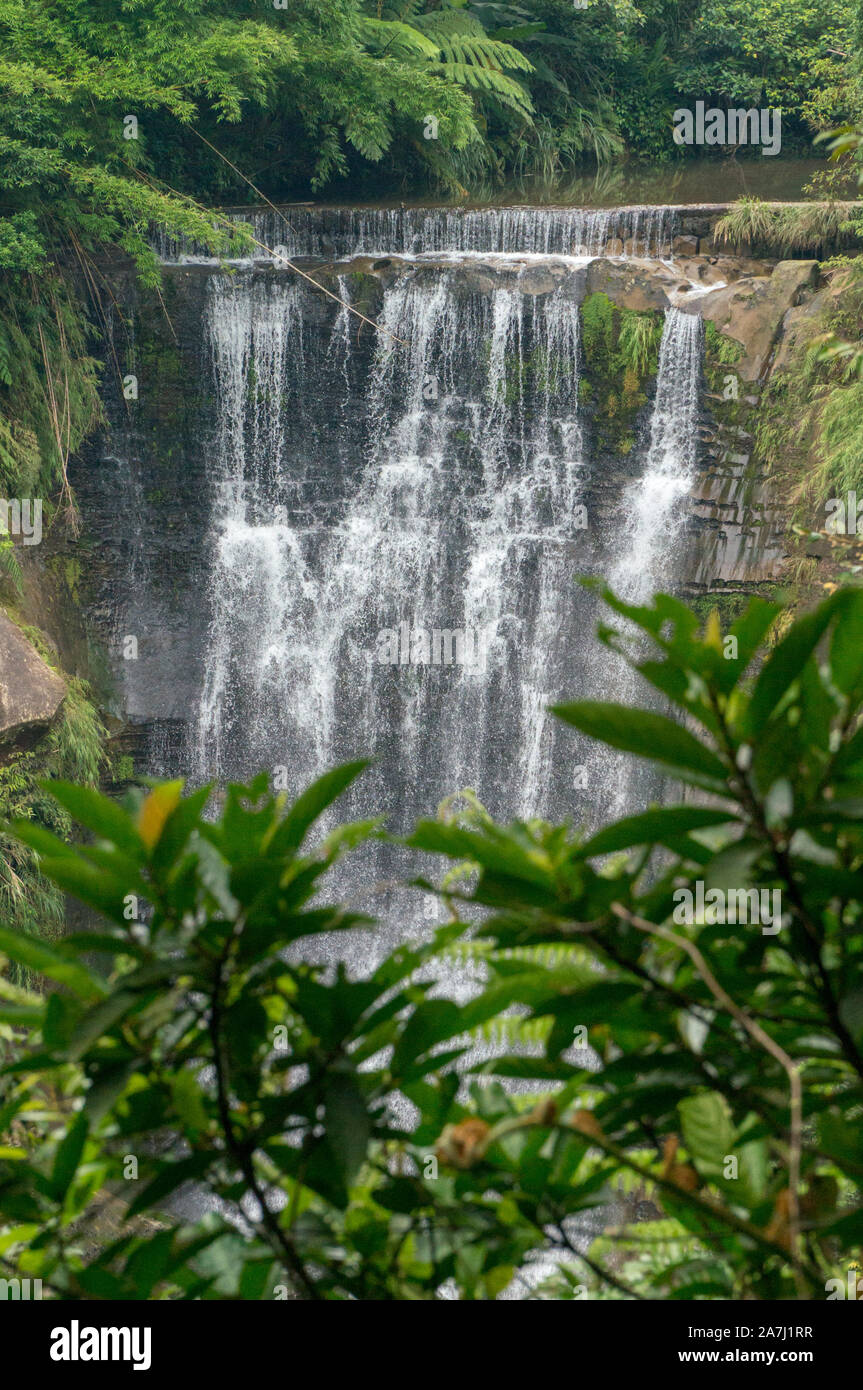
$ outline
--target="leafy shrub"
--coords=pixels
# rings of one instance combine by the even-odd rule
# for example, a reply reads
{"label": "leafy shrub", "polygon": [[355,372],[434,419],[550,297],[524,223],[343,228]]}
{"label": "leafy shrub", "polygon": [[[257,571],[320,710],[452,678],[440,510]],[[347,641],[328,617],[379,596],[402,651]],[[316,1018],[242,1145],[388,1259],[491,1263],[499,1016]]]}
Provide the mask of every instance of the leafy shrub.
{"label": "leafy shrub", "polygon": [[[45,945],[3,928],[0,949],[59,987],[45,999],[0,984],[7,1053],[0,1100],[0,1259],[62,1297],[382,1299],[435,1298],[446,1284],[463,1298],[494,1298],[517,1276],[540,1283],[537,1296],[820,1298],[844,1274],[863,1237],[863,1054],[860,972],[863,937],[863,592],[844,589],[790,625],[779,606],[755,598],[723,637],[715,612],[703,626],[685,605],[664,595],[639,608],[605,595],[614,613],[641,632],[630,660],[684,721],[598,701],[559,706],[558,715],[588,735],[651,761],[687,787],[687,800],[628,817],[588,837],[539,822],[498,826],[471,800],[417,826],[409,845],[455,865],[435,888],[431,870],[416,886],[441,893],[452,919],[423,944],[401,944],[364,980],[307,960],[321,932],[370,930],[370,920],[328,901],[324,877],[340,856],[379,831],[375,821],[341,827],[304,849],[318,819],[363,767],[359,763],[328,773],[289,807],[268,792],[266,777],[228,789],[216,820],[206,820],[207,787],[184,796],[179,782],[131,792],[123,805],[68,783],[50,786],[59,804],[95,838],[75,847],[28,821],[14,827],[49,879],[101,913],[106,928]],[[483,961],[485,979],[470,1002],[455,1004],[434,991],[437,960],[458,948]],[[769,931],[714,911],[714,893],[781,894]],[[172,1198],[190,1185],[210,1211],[185,1222]],[[95,1213],[108,1193],[118,1209],[111,1234],[93,1239]],[[531,1052],[506,1049],[514,1015],[531,1025]],[[530,1270],[536,1252],[557,1262],[552,1279]],[[708,903],[681,922],[678,909],[685,893]],[[605,1209],[604,1232],[591,1242],[583,1223]],[[628,652],[631,638],[607,626],[602,640]],[[762,662],[759,651],[775,625],[785,632]],[[480,1057],[470,1049],[478,1033],[499,1042]]]}

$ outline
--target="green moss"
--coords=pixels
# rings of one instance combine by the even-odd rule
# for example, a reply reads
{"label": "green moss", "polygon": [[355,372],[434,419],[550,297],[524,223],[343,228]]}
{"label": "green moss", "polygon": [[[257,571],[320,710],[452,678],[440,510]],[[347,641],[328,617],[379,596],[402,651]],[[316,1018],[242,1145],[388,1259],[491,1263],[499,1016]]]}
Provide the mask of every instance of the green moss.
{"label": "green moss", "polygon": [[585,356],[589,364],[610,363],[613,352],[614,340],[614,318],[615,308],[608,296],[601,292],[596,292],[586,297],[581,306],[582,342]]}
{"label": "green moss", "polygon": [[726,633],[731,626],[746,610],[752,596],[750,592],[736,592],[718,593],[715,592],[686,598],[687,605],[696,613],[703,628],[713,610],[719,614],[721,632]]}
{"label": "green moss", "polygon": [[812,323],[812,339],[781,372],[775,374],[762,398],[756,430],[757,457],[764,468],[788,480],[787,493],[795,507],[795,520],[820,529],[826,522],[824,507],[829,498],[844,497],[850,490],[863,494],[863,387],[853,357],[825,353],[820,331],[836,334],[838,339],[859,343],[863,335],[863,296],[859,287],[849,283],[848,292],[829,314]]}
{"label": "green moss", "polygon": [[645,386],[648,379],[656,374],[664,316],[657,312],[641,313],[615,305],[604,292],[595,292],[585,298],[581,306],[582,344],[584,371],[579,389],[581,402],[592,408],[600,441],[623,457],[632,451],[635,441],[635,418],[647,401]]}
{"label": "green moss", "polygon": [[79,561],[73,557],[68,557],[64,563],[64,577],[66,586],[73,598],[77,601],[78,597],[78,588],[81,577],[81,566]]}
{"label": "green moss", "polygon": [[133,781],[135,774],[134,761],[130,754],[122,754],[111,758],[111,781],[116,782],[122,782]]}
{"label": "green moss", "polygon": [[713,322],[707,320],[705,326],[705,358],[708,365],[712,363],[721,364],[735,364],[745,355],[745,349],[741,343],[718,330]]}

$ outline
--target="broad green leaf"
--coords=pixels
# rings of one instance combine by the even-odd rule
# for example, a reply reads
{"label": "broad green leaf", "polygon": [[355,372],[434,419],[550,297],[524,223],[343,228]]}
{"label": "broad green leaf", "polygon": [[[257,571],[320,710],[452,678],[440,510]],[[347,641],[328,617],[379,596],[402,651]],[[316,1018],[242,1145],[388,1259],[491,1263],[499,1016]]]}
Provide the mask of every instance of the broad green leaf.
{"label": "broad green leaf", "polygon": [[130,991],[118,990],[86,1013],[77,1023],[73,1029],[68,1051],[71,1058],[78,1059],[90,1048],[91,1044],[109,1032],[115,1024],[127,1015],[132,1008],[141,1003],[141,995]]}
{"label": "broad green leaf", "polygon": [[325,1123],[329,1143],[341,1167],[346,1185],[354,1180],[365,1158],[371,1127],[363,1093],[356,1076],[350,1073],[334,1071],[326,1078],[324,1091]]}
{"label": "broad green leaf", "polygon": [[78,786],[72,783],[57,780],[43,783],[44,788],[69,812],[73,819],[102,838],[111,842],[138,860],[144,859],[144,846],[132,819],[117,803],[90,788]]}
{"label": "broad green leaf", "polygon": [[747,711],[746,724],[750,737],[757,738],[794,681],[798,678],[827,629],[836,611],[837,599],[835,595],[813,611],[799,618],[771,654],[759,675]]}
{"label": "broad green leaf", "polygon": [[0,951],[37,973],[65,986],[80,998],[85,999],[107,994],[109,988],[100,977],[47,944],[32,937],[0,927]]}
{"label": "broad green leaf", "polygon": [[664,765],[674,770],[685,779],[727,795],[725,768],[717,756],[686,729],[663,716],[617,704],[588,701],[552,706],[552,712],[587,735],[611,746]]}
{"label": "broad green leaf", "polygon": [[426,1000],[415,1009],[396,1045],[391,1063],[393,1075],[398,1077],[408,1064],[437,1044],[449,1039],[464,1029],[462,1009],[449,999]]}
{"label": "broad green leaf", "polygon": [[521,878],[544,887],[550,884],[550,865],[539,850],[526,850],[513,836],[497,830],[495,839],[484,833],[466,830],[439,821],[421,820],[406,842],[410,847],[447,855],[454,859],[475,861],[493,873],[514,879]]}
{"label": "broad green leaf", "polygon": [[366,758],[347,763],[326,773],[314,782],[295,802],[273,835],[268,848],[270,853],[281,856],[300,847],[309,828],[344,790],[370,765]]}
{"label": "broad green leaf", "polygon": [[64,1197],[75,1176],[84,1151],[88,1132],[88,1116],[83,1112],[78,1112],[57,1151],[50,1179],[50,1185],[53,1197],[59,1201]]}
{"label": "broad green leaf", "polygon": [[728,823],[736,819],[732,812],[693,806],[678,807],[661,807],[615,822],[591,838],[579,852],[586,857],[605,854],[648,843],[667,844],[668,839],[691,831]]}
{"label": "broad green leaf", "polygon": [[727,695],[751,663],[768,632],[781,610],[781,605],[769,602],[755,595],[750,601],[744,614],[732,624],[729,635],[736,638],[738,654],[736,658],[725,657],[717,669],[717,679],[720,687]]}
{"label": "broad green leaf", "polygon": [[839,610],[836,624],[832,636],[830,655],[831,674],[834,682],[843,693],[848,694],[858,688],[863,680],[863,591],[848,591],[844,602]]}
{"label": "broad green leaf", "polygon": [[724,1156],[733,1154],[735,1139],[735,1129],[727,1103],[719,1092],[701,1092],[679,1102],[677,1107],[680,1117],[684,1144],[694,1161],[707,1172],[714,1172],[721,1169]]}

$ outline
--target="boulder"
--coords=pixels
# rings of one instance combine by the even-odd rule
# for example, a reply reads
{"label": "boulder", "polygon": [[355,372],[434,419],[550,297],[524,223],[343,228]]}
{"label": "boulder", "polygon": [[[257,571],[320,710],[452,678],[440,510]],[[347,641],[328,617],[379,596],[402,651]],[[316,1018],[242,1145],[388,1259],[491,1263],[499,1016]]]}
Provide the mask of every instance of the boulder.
{"label": "boulder", "polygon": [[676,269],[670,270],[657,263],[650,265],[632,265],[624,261],[612,261],[605,259],[596,259],[587,268],[587,293],[604,292],[617,306],[641,312],[652,310],[665,310],[670,304],[670,294],[678,285],[680,277]]}
{"label": "boulder", "polygon": [[799,303],[804,292],[818,284],[819,262],[812,260],[779,262],[769,277],[743,276],[733,284],[702,296],[698,307],[705,319],[711,320],[719,331],[741,343],[746,354],[736,367],[743,380],[757,381],[762,378],[781,329],[786,313]]}
{"label": "boulder", "polygon": [[45,662],[32,645],[4,613],[0,610],[0,743],[10,743],[40,732],[48,725],[60,707],[66,692],[65,683]]}
{"label": "boulder", "polygon": [[848,270],[842,269],[830,275],[827,284],[822,288],[805,304],[790,309],[784,321],[781,339],[772,366],[772,373],[788,369],[799,355],[805,351],[814,337],[825,331],[827,321],[841,305],[853,283],[853,278]]}

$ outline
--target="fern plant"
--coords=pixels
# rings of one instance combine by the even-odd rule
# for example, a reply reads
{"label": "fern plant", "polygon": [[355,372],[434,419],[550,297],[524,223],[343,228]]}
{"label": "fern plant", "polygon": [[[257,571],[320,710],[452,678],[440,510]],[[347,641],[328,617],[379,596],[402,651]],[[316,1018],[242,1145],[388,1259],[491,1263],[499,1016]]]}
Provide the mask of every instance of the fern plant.
{"label": "fern plant", "polygon": [[481,102],[489,99],[529,120],[533,109],[529,91],[512,73],[532,73],[532,62],[513,44],[491,36],[480,19],[465,9],[465,0],[444,0],[440,8],[430,9],[419,0],[406,0],[402,4],[384,5],[372,0],[368,9],[374,12],[362,20],[362,31],[366,41],[379,48],[421,65],[425,72],[467,89]]}

